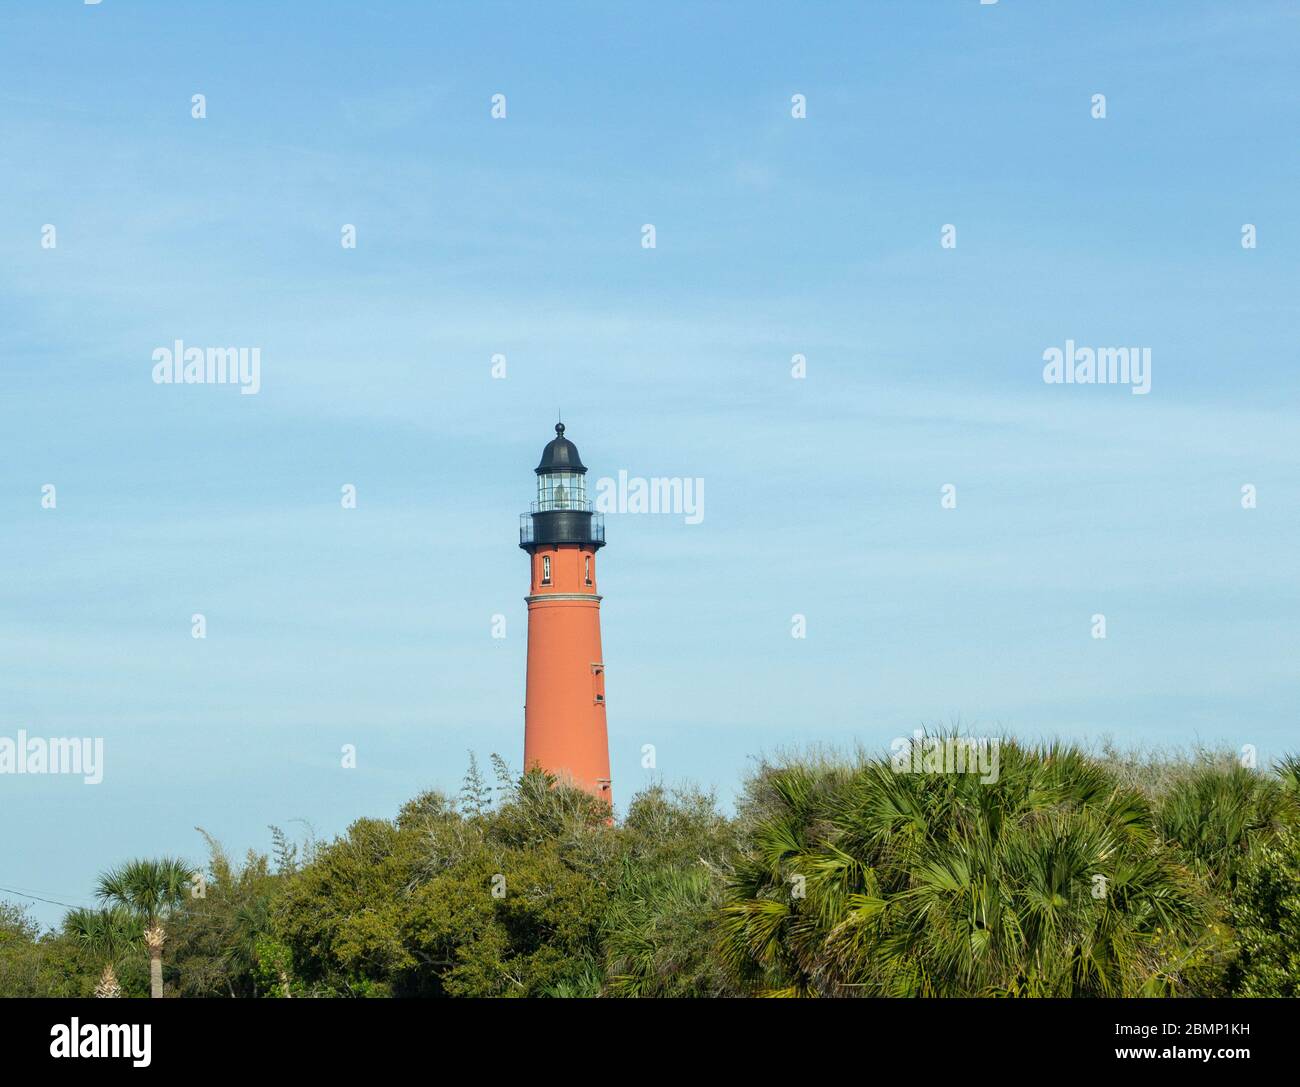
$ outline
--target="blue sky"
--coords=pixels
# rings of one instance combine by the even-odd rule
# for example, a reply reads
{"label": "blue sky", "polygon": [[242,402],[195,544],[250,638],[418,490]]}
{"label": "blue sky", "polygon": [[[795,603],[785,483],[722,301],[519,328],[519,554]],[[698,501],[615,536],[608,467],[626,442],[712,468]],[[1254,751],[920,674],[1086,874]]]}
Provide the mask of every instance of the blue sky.
{"label": "blue sky", "polygon": [[[360,815],[388,815],[422,788],[458,789],[469,749],[521,762],[527,572],[515,532],[558,407],[592,474],[704,478],[705,517],[610,515],[600,571],[614,789],[620,807],[653,778],[713,786],[727,804],[756,755],[813,744],[878,747],[924,723],[1136,744],[1254,743],[1264,759],[1300,746],[1298,313],[1300,25],[1296,4],[929,2],[905,4],[538,4],[147,3],[4,5],[0,18],[0,735],[103,736],[106,780],[0,775],[0,886],[82,905],[99,870],[135,854],[202,855],[199,825],[237,851],[268,847],[268,823],[334,835]],[[261,347],[262,390],[153,384],[151,352],[175,341]],[[1042,352],[1065,343],[1151,347],[1152,390],[1044,384]],[[342,484],[358,486],[358,509],[340,509]],[[44,483],[57,485],[58,509],[40,509]],[[1241,248],[1242,224],[1256,224],[1258,249]],[[807,379],[790,378],[792,354],[807,356]],[[942,485],[957,486],[957,509],[940,509]],[[207,616],[208,638],[191,638],[192,613]],[[1092,614],[1107,615],[1107,639],[1091,638]],[[1240,508],[1245,483],[1258,487],[1258,509]],[[346,743],[358,746],[357,769],[338,766]],[[640,768],[645,743],[657,746],[657,771]]]}

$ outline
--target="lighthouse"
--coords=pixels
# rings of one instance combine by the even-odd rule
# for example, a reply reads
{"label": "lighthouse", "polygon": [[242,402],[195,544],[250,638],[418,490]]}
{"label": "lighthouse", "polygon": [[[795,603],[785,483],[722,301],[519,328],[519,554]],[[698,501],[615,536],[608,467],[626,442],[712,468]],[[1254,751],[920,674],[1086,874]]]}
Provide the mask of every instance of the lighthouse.
{"label": "lighthouse", "polygon": [[585,491],[585,469],[575,445],[565,437],[565,426],[559,422],[538,463],[536,499],[520,520],[520,547],[530,555],[530,588],[528,596],[528,643],[525,718],[524,769],[538,768],[612,803],[606,718],[605,683],[596,574],[596,552],[605,545],[603,517],[594,511]]}

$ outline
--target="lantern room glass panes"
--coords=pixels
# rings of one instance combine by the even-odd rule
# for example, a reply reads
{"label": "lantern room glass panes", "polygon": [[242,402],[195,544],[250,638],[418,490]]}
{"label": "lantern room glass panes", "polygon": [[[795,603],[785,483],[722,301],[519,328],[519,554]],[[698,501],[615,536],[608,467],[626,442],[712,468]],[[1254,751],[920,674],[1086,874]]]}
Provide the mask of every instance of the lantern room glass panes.
{"label": "lantern room glass panes", "polygon": [[568,472],[538,474],[538,512],[571,509],[583,510],[587,508],[583,474]]}

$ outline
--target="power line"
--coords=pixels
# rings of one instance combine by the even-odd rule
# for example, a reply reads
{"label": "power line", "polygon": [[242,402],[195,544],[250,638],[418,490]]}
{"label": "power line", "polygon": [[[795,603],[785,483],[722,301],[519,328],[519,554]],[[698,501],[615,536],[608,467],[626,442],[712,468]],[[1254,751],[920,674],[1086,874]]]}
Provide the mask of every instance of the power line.
{"label": "power line", "polygon": [[34,895],[29,894],[6,887],[0,886],[0,892],[17,895],[24,898],[51,904],[59,905],[71,909],[92,908],[90,907],[77,906],[69,903]]}

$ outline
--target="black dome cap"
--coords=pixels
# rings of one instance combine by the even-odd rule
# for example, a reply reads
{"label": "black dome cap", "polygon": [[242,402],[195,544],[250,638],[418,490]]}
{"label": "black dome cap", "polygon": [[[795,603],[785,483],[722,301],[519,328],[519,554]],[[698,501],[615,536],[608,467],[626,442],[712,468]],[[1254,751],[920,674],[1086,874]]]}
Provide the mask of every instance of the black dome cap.
{"label": "black dome cap", "polygon": [[555,429],[557,436],[545,446],[540,463],[534,471],[538,474],[560,472],[573,472],[584,474],[587,470],[581,461],[576,445],[564,437],[565,428],[563,423],[557,423]]}

